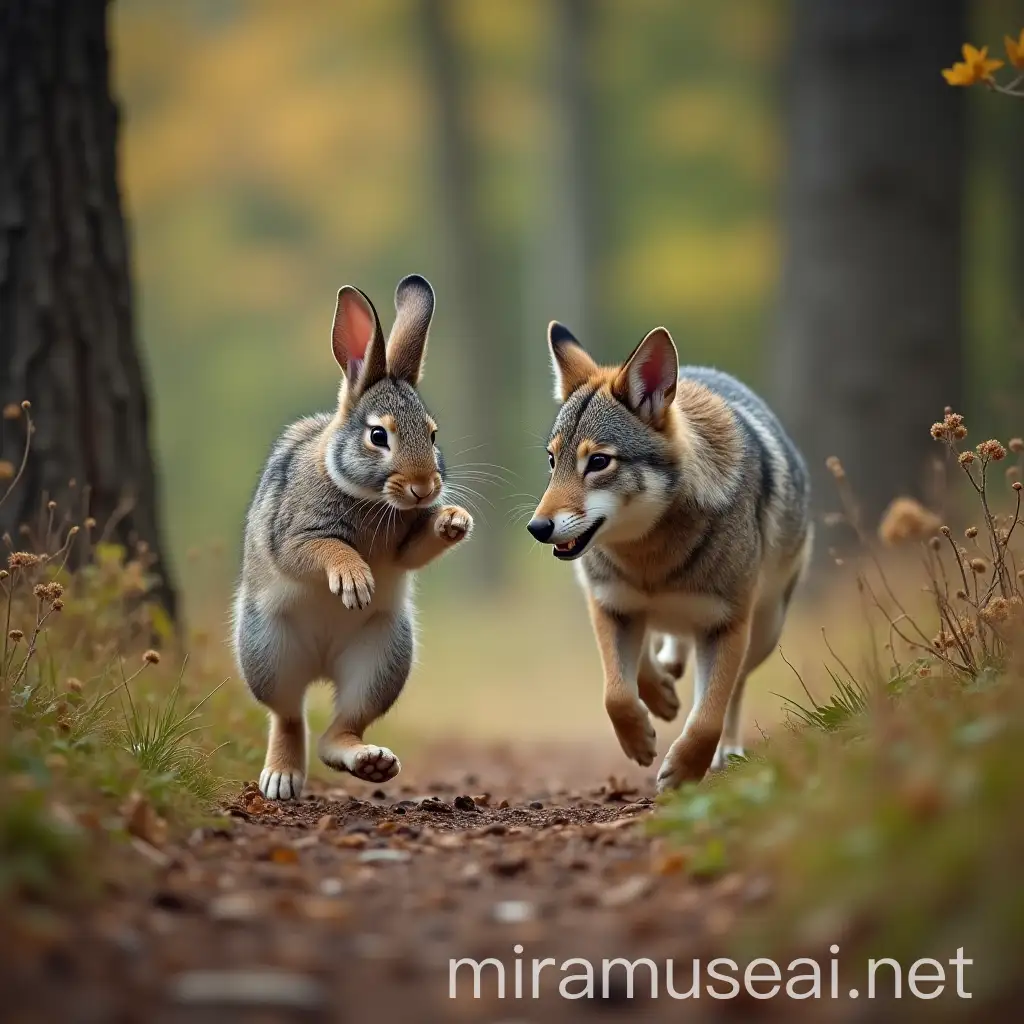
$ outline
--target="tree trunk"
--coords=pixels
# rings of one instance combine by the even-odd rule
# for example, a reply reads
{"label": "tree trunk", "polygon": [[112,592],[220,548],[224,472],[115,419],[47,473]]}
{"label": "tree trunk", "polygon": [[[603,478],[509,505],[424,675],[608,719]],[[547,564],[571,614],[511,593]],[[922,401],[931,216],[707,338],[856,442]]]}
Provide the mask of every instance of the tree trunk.
{"label": "tree trunk", "polygon": [[[472,452],[467,462],[501,464],[504,430],[518,410],[517,352],[507,346],[500,316],[489,295],[486,246],[475,209],[478,180],[478,163],[470,132],[464,60],[455,37],[452,0],[421,0],[420,9],[428,68],[436,109],[437,171],[448,288],[446,303],[465,396],[463,432],[469,435],[458,444]],[[487,589],[498,585],[505,569],[499,523],[488,524],[477,517],[477,540],[470,563],[474,582]],[[479,466],[467,485],[483,492],[494,491],[478,476],[496,471],[491,466]],[[460,459],[453,459],[456,484]]]}
{"label": "tree trunk", "polygon": [[557,37],[555,90],[556,136],[553,142],[558,161],[551,178],[558,193],[552,223],[555,229],[549,241],[549,252],[555,261],[552,271],[558,286],[554,297],[560,310],[554,317],[565,322],[591,351],[600,351],[593,297],[595,282],[594,266],[596,251],[594,234],[595,220],[594,170],[596,159],[593,143],[592,95],[588,67],[590,27],[595,13],[591,0],[558,0],[556,5]]}
{"label": "tree trunk", "polygon": [[927,495],[927,468],[939,451],[928,430],[947,404],[960,410],[964,398],[961,281],[965,132],[965,90],[948,87],[939,72],[957,58],[967,31],[964,0],[932,0],[926,14],[911,0],[795,0],[788,102],[789,122],[785,249],[777,362],[779,410],[809,460],[819,510],[837,507],[834,488],[823,466],[828,455],[839,456],[859,497],[866,527],[872,529],[885,505],[897,494]]}
{"label": "tree trunk", "polygon": [[[161,550],[156,480],[150,447],[147,390],[135,340],[128,246],[117,177],[118,112],[110,92],[106,0],[0,0],[0,400],[4,404],[31,400],[36,429],[24,479],[0,508],[0,528],[16,538],[21,524],[36,523],[41,501],[56,500],[59,517],[71,510],[77,522],[90,514],[109,538],[130,548],[143,541],[155,558],[154,571],[162,578],[155,595],[173,616],[175,594]],[[15,462],[20,454],[24,426],[16,420],[3,419],[1,458]]]}

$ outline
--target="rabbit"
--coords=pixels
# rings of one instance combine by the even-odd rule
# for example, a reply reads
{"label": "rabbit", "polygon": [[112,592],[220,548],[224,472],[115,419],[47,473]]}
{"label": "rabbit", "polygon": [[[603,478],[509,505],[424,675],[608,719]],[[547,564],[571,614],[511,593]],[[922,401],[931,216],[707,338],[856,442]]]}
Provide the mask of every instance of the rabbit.
{"label": "rabbit", "polygon": [[270,800],[298,799],[304,786],[307,762],[304,699],[308,684],[320,679],[333,681],[335,717],[319,741],[318,755],[327,766],[379,785],[397,776],[401,764],[392,750],[363,742],[364,731],[391,708],[403,689],[414,659],[415,639],[412,574],[470,537],[474,520],[464,508],[444,503],[445,461],[436,443],[437,427],[418,391],[434,303],[434,291],[423,277],[411,274],[399,282],[395,295],[396,319],[386,346],[378,314],[367,295],[351,285],[339,290],[332,331],[332,351],[343,373],[336,412],[309,416],[287,427],[272,449],[247,513],[242,566],[234,604],[233,643],[240,672],[255,698],[269,709],[269,741],[259,789]]}

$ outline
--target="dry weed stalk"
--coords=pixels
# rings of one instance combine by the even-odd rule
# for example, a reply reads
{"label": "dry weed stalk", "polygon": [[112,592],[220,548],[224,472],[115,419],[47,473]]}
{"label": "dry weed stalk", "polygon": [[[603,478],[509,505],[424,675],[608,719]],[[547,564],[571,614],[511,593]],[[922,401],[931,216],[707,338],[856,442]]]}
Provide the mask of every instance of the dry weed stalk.
{"label": "dry weed stalk", "polygon": [[[975,678],[987,667],[1002,667],[1015,637],[1024,631],[1024,572],[1019,568],[1013,541],[1021,538],[1021,472],[1024,459],[1024,441],[1016,437],[1006,444],[990,439],[971,449],[960,450],[968,432],[962,416],[947,408],[943,420],[932,425],[931,436],[943,444],[966,478],[980,507],[981,525],[966,528],[963,545],[954,538],[952,529],[912,498],[898,498],[884,514],[877,534],[888,547],[913,541],[921,547],[930,598],[937,616],[937,633],[925,628],[899,597],[891,583],[873,540],[866,531],[850,484],[838,458],[827,461],[838,488],[847,521],[854,530],[873,571],[871,576],[861,566],[856,577],[859,590],[885,619],[890,637],[889,648],[897,676],[907,673],[896,652],[897,642],[917,656],[919,674],[929,674],[932,665],[960,678]],[[1013,511],[995,512],[995,466],[1014,454],[1017,462],[1000,475],[1007,485]]]}

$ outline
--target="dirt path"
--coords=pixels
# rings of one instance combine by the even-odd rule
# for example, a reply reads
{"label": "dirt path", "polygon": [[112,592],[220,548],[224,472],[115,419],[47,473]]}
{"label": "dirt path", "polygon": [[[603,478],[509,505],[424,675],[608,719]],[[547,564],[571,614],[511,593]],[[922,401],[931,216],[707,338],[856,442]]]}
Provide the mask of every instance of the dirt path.
{"label": "dirt path", "polygon": [[[4,985],[5,1020],[120,1021],[276,1020],[374,1021],[533,1021],[619,1018],[694,1020],[721,1006],[626,998],[624,979],[613,980],[607,1001],[566,1002],[556,996],[561,973],[542,973],[541,1000],[532,1000],[532,958],[585,957],[599,964],[603,957],[711,958],[737,913],[765,895],[763,882],[727,877],[703,886],[686,881],[673,854],[646,833],[653,796],[650,773],[626,772],[616,750],[595,746],[502,749],[447,746],[418,755],[385,791],[341,776],[291,804],[269,804],[250,784],[228,805],[234,828],[197,830],[184,844],[162,850],[154,883],[125,886],[62,933],[19,944],[5,961],[12,986]],[[504,1001],[485,983],[483,999],[473,1000],[471,970],[460,975],[458,999],[449,999],[449,958],[497,957],[506,965],[508,987]],[[522,945],[525,998],[514,999],[515,945]],[[637,990],[649,985],[640,971]]]}

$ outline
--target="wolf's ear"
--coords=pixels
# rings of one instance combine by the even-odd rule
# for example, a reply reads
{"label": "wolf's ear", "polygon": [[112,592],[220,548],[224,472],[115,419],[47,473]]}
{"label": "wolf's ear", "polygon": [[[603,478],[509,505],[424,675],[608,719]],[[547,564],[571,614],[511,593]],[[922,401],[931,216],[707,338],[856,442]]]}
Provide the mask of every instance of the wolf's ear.
{"label": "wolf's ear", "polygon": [[387,347],[387,361],[391,374],[416,386],[420,378],[426,350],[428,332],[434,308],[434,293],[428,281],[420,275],[413,274],[405,277],[398,284],[395,295],[396,319]]}
{"label": "wolf's ear", "polygon": [[665,412],[675,399],[678,374],[678,354],[667,328],[659,327],[647,334],[619,371],[612,384],[612,393],[643,420],[657,426],[662,423]]}
{"label": "wolf's ear", "polygon": [[579,342],[565,326],[554,320],[548,326],[548,339],[555,382],[555,401],[563,402],[579,387],[589,379],[599,368]]}
{"label": "wolf's ear", "polygon": [[360,289],[347,285],[339,290],[332,330],[332,353],[347,378],[347,394],[351,397],[357,396],[386,375],[385,344],[378,316],[370,299]]}

